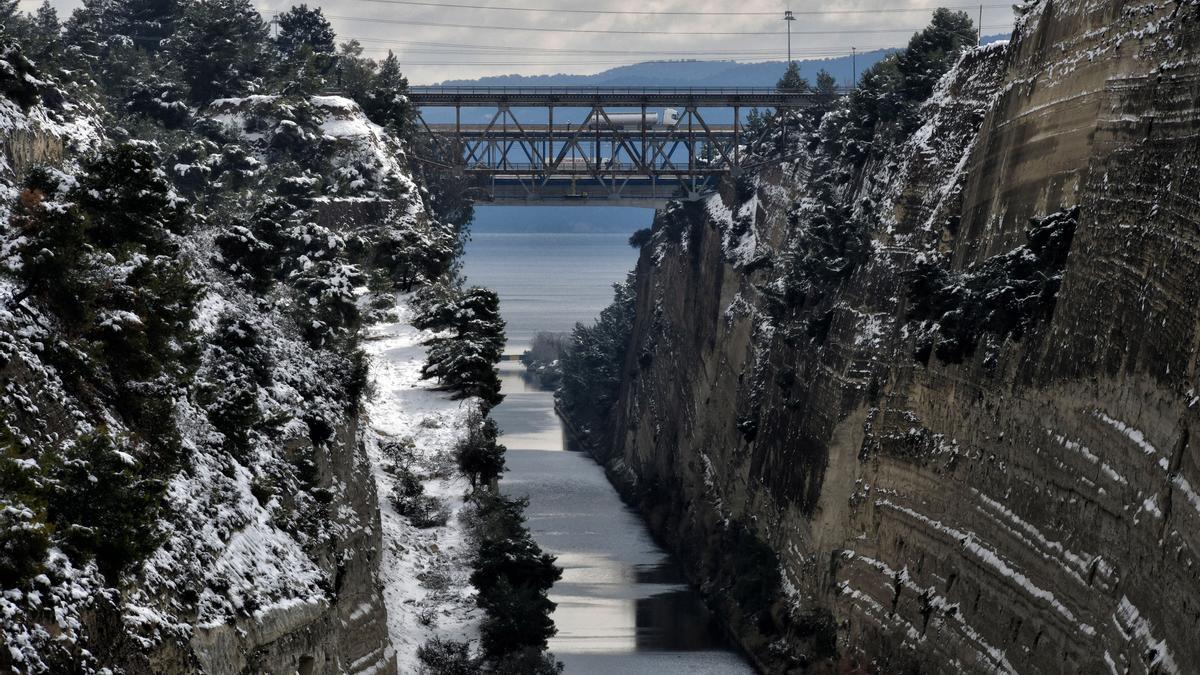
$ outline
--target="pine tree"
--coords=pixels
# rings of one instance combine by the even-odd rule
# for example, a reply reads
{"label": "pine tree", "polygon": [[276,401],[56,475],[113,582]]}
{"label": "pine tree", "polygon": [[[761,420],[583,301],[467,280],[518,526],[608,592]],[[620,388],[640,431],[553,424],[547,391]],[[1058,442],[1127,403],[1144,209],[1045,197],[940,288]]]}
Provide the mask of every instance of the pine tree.
{"label": "pine tree", "polygon": [[285,57],[290,57],[305,48],[315,54],[333,54],[335,34],[330,23],[324,16],[321,7],[310,9],[305,4],[301,4],[280,15],[278,19],[279,33],[276,39],[276,44]]}
{"label": "pine tree", "polygon": [[0,0],[0,24],[8,27],[14,18],[18,16],[18,12],[19,0]]}
{"label": "pine tree", "polygon": [[435,337],[426,343],[429,347],[427,362],[421,371],[424,378],[438,378],[442,386],[464,397],[477,396],[489,407],[498,404],[502,399],[496,366],[502,355],[504,344],[504,322],[499,313],[499,300],[495,292],[482,288],[475,287],[465,290],[449,310],[449,328],[453,331],[451,335]]}
{"label": "pine tree", "polygon": [[378,64],[372,59],[362,57],[363,49],[360,43],[352,39],[340,44],[336,68],[336,86],[348,96],[363,106],[371,85],[374,80]]}
{"label": "pine tree", "polygon": [[119,32],[131,40],[139,48],[149,53],[154,53],[162,48],[162,42],[172,35],[181,11],[179,0],[120,0],[117,6],[119,10]]}
{"label": "pine tree", "polygon": [[319,8],[310,10],[305,4],[293,7],[278,18],[279,34],[274,43],[280,55],[274,73],[275,85],[281,93],[290,95],[309,96],[323,89],[335,67],[334,43],[335,33]]}
{"label": "pine tree", "polygon": [[975,44],[978,34],[966,12],[938,8],[934,13],[930,25],[910,39],[908,47],[897,57],[897,67],[901,80],[899,92],[906,104],[903,109],[901,123],[904,133],[910,133],[918,125],[916,111],[919,103],[928,98],[937,82],[951,66],[960,49]]}
{"label": "pine tree", "polygon": [[256,90],[268,64],[262,52],[268,38],[266,26],[249,0],[198,0],[186,6],[179,23],[179,28],[168,44],[170,57],[177,63],[189,88],[189,98],[196,103],[206,103],[216,98],[241,95]]}
{"label": "pine tree", "polygon": [[557,395],[568,411],[577,416],[585,428],[593,421],[601,419],[616,402],[631,337],[636,296],[633,276],[631,273],[623,283],[614,284],[614,301],[602,311],[593,325],[577,324],[572,333],[570,348],[565,351],[562,361],[563,380]]}
{"label": "pine tree", "polygon": [[35,37],[35,44],[31,45],[31,56],[43,66],[59,62],[63,53],[62,27],[55,9],[48,0],[44,0],[35,12],[32,19],[32,30]]}
{"label": "pine tree", "polygon": [[114,0],[83,0],[82,6],[76,9],[65,23],[63,42],[72,46],[74,54],[79,66],[88,68],[97,80],[103,80],[110,38],[117,34],[117,12]]}
{"label": "pine tree", "polygon": [[784,74],[778,81],[775,88],[780,91],[795,92],[801,92],[809,90],[809,84],[805,78],[801,77],[799,67],[795,61],[790,61]]}
{"label": "pine tree", "polygon": [[505,465],[504,455],[507,449],[497,442],[499,430],[495,420],[489,417],[483,419],[477,415],[468,420],[468,432],[457,448],[457,457],[459,468],[469,479],[473,488],[489,484],[503,472]]}
{"label": "pine tree", "polygon": [[378,72],[362,104],[364,111],[373,122],[389,128],[395,133],[401,136],[406,136],[415,114],[406,94],[408,87],[407,79],[402,75],[397,57],[390,51],[381,64]]}

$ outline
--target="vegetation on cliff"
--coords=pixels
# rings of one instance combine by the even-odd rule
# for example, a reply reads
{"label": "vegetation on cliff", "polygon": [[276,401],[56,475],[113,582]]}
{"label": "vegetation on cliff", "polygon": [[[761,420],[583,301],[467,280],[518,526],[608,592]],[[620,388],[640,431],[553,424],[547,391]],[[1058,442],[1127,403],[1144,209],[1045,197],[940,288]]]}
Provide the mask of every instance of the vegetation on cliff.
{"label": "vegetation on cliff", "polygon": [[578,324],[572,332],[570,342],[561,355],[562,380],[555,396],[562,409],[581,433],[588,434],[601,428],[617,399],[628,352],[634,317],[636,293],[634,276],[632,272],[625,281],[614,285],[614,302],[603,310],[593,326]]}
{"label": "vegetation on cliff", "polygon": [[927,363],[932,352],[943,362],[960,363],[974,354],[979,342],[986,336],[988,343],[986,362],[993,363],[1000,345],[1008,338],[1018,340],[1038,323],[1048,318],[1053,311],[1078,217],[1078,207],[1031,220],[1027,243],[1010,251],[990,257],[978,266],[959,272],[950,272],[942,261],[931,256],[920,260],[910,275],[908,320],[919,322],[916,359]]}
{"label": "vegetation on cliff", "polygon": [[[197,633],[231,631],[298,607],[332,608],[358,582],[375,595],[369,552],[347,549],[374,536],[371,513],[354,507],[370,490],[347,485],[363,466],[356,424],[371,386],[362,328],[394,311],[395,293],[427,286],[451,272],[470,210],[458,185],[427,172],[418,185],[406,160],[411,115],[397,61],[372,62],[352,43],[340,45],[342,69],[333,68],[334,34],[320,11],[297,7],[282,15],[278,37],[269,37],[259,13],[242,0],[168,3],[86,2],[64,25],[48,5],[27,17],[8,8],[0,38],[0,133],[20,131],[45,141],[46,153],[6,157],[0,168],[0,384],[0,634],[0,668],[23,672],[90,672],[105,669],[206,669],[212,656],[189,642]],[[460,369],[453,360],[441,371],[462,395],[498,400],[493,362]],[[436,522],[439,510],[403,475],[396,495],[415,517]],[[481,359],[497,357],[503,334],[463,320],[455,337],[478,334]],[[300,659],[266,649],[229,655],[249,669],[283,669],[270,658]],[[466,312],[495,312],[494,294],[465,294]],[[310,95],[338,83],[350,97]]]}

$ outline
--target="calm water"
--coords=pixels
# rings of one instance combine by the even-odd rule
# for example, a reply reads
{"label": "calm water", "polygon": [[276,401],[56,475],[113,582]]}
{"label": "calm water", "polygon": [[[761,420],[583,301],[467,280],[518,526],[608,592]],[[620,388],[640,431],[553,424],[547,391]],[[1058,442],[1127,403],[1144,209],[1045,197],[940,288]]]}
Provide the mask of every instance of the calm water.
{"label": "calm water", "polygon": [[[501,483],[505,493],[529,496],[528,523],[540,546],[557,557],[565,572],[550,594],[558,606],[553,617],[559,632],[549,645],[570,673],[683,673],[697,675],[753,672],[726,643],[697,594],[686,586],[673,560],[653,542],[638,515],[623,504],[597,464],[588,455],[568,448],[565,432],[552,407],[552,395],[528,382],[519,363],[508,361],[500,364],[505,401],[491,413],[503,430],[508,469]],[[497,290],[508,325],[509,352],[520,352],[538,330],[566,331],[578,321],[590,322],[611,300],[611,286],[635,264],[636,254],[626,243],[629,233],[647,223],[649,214],[629,219],[628,226],[597,234],[568,221],[559,231],[515,232],[514,227],[489,222],[482,212],[464,262],[468,281]]]}

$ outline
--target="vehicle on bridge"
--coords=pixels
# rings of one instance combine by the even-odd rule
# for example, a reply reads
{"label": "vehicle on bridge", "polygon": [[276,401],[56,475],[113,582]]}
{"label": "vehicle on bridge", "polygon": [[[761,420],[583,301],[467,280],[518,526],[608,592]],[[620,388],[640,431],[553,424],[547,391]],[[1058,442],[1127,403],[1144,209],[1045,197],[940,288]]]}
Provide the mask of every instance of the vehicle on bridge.
{"label": "vehicle on bridge", "polygon": [[589,116],[586,122],[586,128],[593,129],[597,128],[628,129],[628,128],[643,129],[661,128],[666,129],[674,128],[679,122],[679,112],[673,108],[665,108],[659,113],[654,112],[614,113],[604,111],[602,115],[594,113]]}

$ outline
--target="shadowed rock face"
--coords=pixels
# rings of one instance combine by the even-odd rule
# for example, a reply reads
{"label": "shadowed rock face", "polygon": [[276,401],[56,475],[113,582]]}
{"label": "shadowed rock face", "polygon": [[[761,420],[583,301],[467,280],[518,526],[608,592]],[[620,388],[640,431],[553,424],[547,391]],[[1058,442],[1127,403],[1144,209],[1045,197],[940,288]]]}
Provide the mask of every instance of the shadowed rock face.
{"label": "shadowed rock face", "polygon": [[[823,338],[796,331],[798,314],[770,320],[764,291],[793,228],[805,226],[786,217],[813,179],[805,162],[765,172],[749,201],[730,186],[693,218],[677,243],[662,235],[645,248],[638,267],[638,318],[611,435],[594,450],[716,603],[760,666],[775,673],[834,660],[829,635],[836,634],[837,660],[884,672],[1196,672],[1200,667],[1200,448],[1197,389],[1200,324],[1200,9],[1195,5],[1153,2],[1087,3],[1070,0],[1037,5],[1021,19],[1011,45],[975,51],[961,61],[923,112],[924,126],[907,142],[869,160],[846,190],[846,203],[860,211],[870,204],[871,254],[827,299]],[[961,361],[913,358],[921,339],[907,290],[922,254],[941,253],[950,274],[971,274],[1025,244],[1032,219],[1077,208],[1060,288],[1020,338],[986,333]],[[778,554],[784,577],[779,599],[767,611],[741,612],[727,571],[737,552],[720,549],[732,523],[746,523]],[[730,251],[730,231],[738,215],[748,219],[760,255],[752,264]]]}

